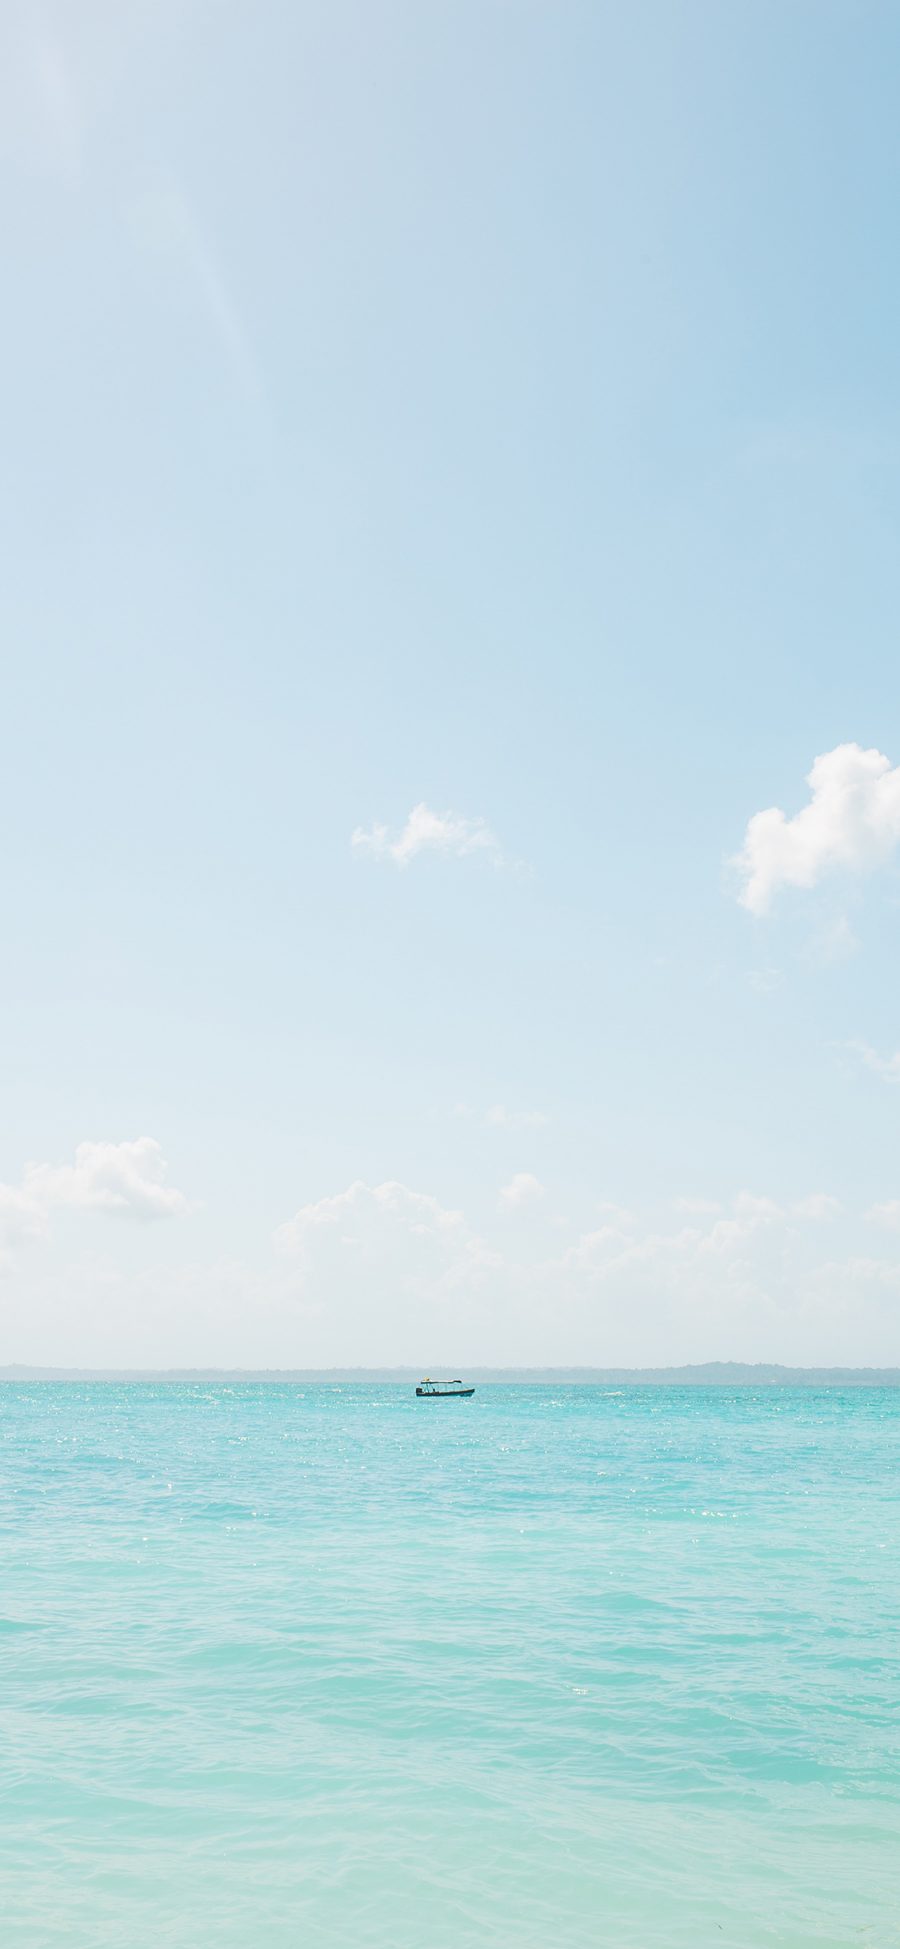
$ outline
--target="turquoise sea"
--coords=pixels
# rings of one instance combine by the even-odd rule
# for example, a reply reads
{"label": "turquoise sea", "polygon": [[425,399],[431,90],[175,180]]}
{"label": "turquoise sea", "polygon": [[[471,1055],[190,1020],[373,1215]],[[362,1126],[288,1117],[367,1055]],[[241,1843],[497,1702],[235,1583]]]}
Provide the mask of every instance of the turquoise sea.
{"label": "turquoise sea", "polygon": [[0,1906],[3,1949],[175,1949],[589,1949],[900,1945],[900,1391],[481,1386],[472,1401],[420,1402],[399,1386],[17,1384],[0,1387]]}

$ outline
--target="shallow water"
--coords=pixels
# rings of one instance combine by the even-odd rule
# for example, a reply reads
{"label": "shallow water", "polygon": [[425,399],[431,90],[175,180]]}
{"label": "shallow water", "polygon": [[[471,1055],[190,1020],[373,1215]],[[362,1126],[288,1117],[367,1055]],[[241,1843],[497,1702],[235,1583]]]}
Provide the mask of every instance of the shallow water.
{"label": "shallow water", "polygon": [[198,1948],[544,1949],[900,1945],[900,1392],[481,1387],[470,1402],[420,1402],[402,1386],[17,1385],[0,1386],[0,1906],[4,1949]]}

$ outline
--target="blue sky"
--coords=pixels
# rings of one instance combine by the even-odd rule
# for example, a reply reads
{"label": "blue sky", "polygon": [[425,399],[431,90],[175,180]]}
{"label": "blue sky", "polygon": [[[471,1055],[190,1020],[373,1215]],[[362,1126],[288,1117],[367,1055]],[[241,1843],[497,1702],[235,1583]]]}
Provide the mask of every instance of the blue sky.
{"label": "blue sky", "polygon": [[83,3],[7,8],[2,25],[0,173],[6,243],[2,767],[6,949],[0,962],[2,1359],[80,1363],[637,1362],[721,1357],[900,1362],[900,1045],[895,974],[900,926],[897,667],[899,424],[897,9],[869,4],[347,4]]}

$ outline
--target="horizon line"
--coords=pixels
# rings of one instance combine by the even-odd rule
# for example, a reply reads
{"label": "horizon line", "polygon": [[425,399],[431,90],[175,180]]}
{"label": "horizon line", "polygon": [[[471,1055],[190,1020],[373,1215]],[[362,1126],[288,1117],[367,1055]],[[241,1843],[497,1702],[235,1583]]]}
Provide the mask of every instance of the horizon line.
{"label": "horizon line", "polygon": [[[558,1366],[469,1366],[465,1377],[479,1383],[603,1385],[716,1384],[864,1384],[900,1386],[900,1366],[848,1365],[795,1366],[769,1361],[709,1361],[638,1367],[604,1367],[574,1364]],[[384,1366],[274,1367],[218,1367],[213,1365],[160,1367],[78,1367],[16,1362],[0,1365],[0,1384],[23,1382],[197,1383],[330,1384],[374,1382],[399,1385],[415,1380],[424,1371],[417,1366],[398,1363]]]}

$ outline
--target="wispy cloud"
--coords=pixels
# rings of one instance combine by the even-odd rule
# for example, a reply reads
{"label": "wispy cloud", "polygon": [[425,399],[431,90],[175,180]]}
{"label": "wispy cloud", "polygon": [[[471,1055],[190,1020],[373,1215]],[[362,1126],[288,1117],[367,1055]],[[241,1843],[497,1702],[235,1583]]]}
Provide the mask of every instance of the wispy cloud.
{"label": "wispy cloud", "polygon": [[733,862],[743,882],[739,900],[751,912],[759,916],[767,912],[776,893],[783,887],[812,888],[830,871],[841,868],[862,874],[884,863],[900,841],[900,767],[892,768],[889,759],[876,749],[849,742],[816,758],[808,777],[810,802],[791,818],[776,806],[757,813],[749,820],[742,849]]}
{"label": "wispy cloud", "polygon": [[758,993],[762,995],[769,995],[774,993],[782,986],[783,976],[780,970],[776,968],[765,968],[750,971],[747,978],[750,986]]}
{"label": "wispy cloud", "polygon": [[153,188],[136,204],[136,221],[144,245],[175,263],[190,284],[224,360],[241,390],[252,403],[260,405],[264,397],[260,372],[241,313],[221,267],[211,241],[181,187],[170,183]]}
{"label": "wispy cloud", "polygon": [[85,124],[85,107],[70,44],[72,31],[78,23],[67,9],[68,40],[63,36],[51,7],[40,0],[24,0],[0,10],[0,146],[11,150],[30,167],[64,180],[77,178],[81,169]]}
{"label": "wispy cloud", "polygon": [[596,1209],[607,1223],[613,1223],[624,1231],[631,1229],[636,1221],[634,1211],[613,1200],[599,1200]]}
{"label": "wispy cloud", "polygon": [[524,1109],[520,1110],[509,1109],[504,1104],[494,1104],[485,1114],[485,1123],[489,1126],[513,1131],[534,1130],[545,1126],[548,1120],[545,1114],[537,1110]]}
{"label": "wispy cloud", "polygon": [[805,948],[803,958],[815,966],[828,966],[845,962],[859,952],[860,942],[847,915],[838,913],[814,931]]}
{"label": "wispy cloud", "polygon": [[871,1221],[890,1230],[900,1230],[900,1199],[895,1199],[872,1205],[865,1216]]}
{"label": "wispy cloud", "polygon": [[35,93],[47,143],[54,160],[65,173],[74,175],[80,164],[83,133],[83,109],[72,67],[59,31],[45,11],[35,8],[31,16],[32,35],[31,50]]}
{"label": "wispy cloud", "polygon": [[863,1067],[887,1081],[900,1084],[900,1050],[888,1056],[883,1056],[863,1041],[856,1040],[844,1045]]}
{"label": "wispy cloud", "polygon": [[483,818],[468,818],[454,812],[436,813],[422,801],[412,809],[402,830],[393,838],[387,826],[376,824],[367,829],[357,826],[351,837],[351,844],[356,850],[405,868],[421,853],[429,852],[458,857],[481,853],[498,865],[502,863],[503,857],[499,841]]}

